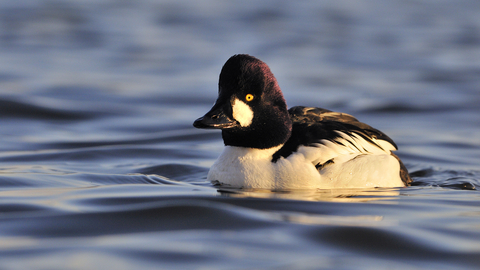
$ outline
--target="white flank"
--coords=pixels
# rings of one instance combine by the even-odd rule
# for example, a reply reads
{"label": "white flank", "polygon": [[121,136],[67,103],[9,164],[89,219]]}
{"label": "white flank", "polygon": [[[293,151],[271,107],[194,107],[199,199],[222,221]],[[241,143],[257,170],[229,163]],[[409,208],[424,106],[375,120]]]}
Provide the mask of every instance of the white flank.
{"label": "white flank", "polygon": [[253,117],[253,112],[251,108],[247,104],[242,101],[236,98],[232,104],[233,118],[237,121],[239,122],[242,127],[246,127],[248,126],[252,123]]}
{"label": "white flank", "polygon": [[[278,190],[287,189],[332,188],[359,188],[382,187],[398,187],[403,186],[399,173],[400,167],[398,160],[391,155],[389,150],[384,151],[368,142],[359,136],[349,136],[343,133],[337,141],[341,141],[344,145],[326,140],[313,146],[300,146],[297,151],[286,158],[281,157],[276,163],[271,162],[272,156],[281,146],[268,149],[257,149],[227,146],[210,170],[207,179],[211,181],[217,181],[226,187],[245,188],[258,188]],[[318,171],[315,165],[332,160],[324,168]]]}

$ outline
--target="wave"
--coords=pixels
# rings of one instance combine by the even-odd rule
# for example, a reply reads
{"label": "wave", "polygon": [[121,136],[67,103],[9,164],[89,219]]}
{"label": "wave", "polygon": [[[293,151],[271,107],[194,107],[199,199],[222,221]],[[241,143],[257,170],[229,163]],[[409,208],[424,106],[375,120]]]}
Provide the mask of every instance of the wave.
{"label": "wave", "polygon": [[5,118],[20,118],[40,120],[51,120],[72,121],[76,121],[92,119],[97,117],[100,115],[99,112],[84,111],[74,110],[56,109],[33,104],[29,102],[25,101],[15,100],[9,99],[5,98],[0,98],[0,117]]}
{"label": "wave", "polygon": [[[386,262],[410,265],[442,265],[442,270],[451,267],[472,267],[480,264],[480,253],[469,247],[475,244],[473,239],[480,237],[478,232],[461,233],[447,228],[438,231],[434,229],[438,217],[444,218],[445,212],[438,212],[436,207],[428,216],[423,215],[423,209],[419,205],[371,204],[344,204],[340,203],[295,201],[272,199],[216,197],[212,196],[174,195],[155,194],[150,185],[116,185],[115,186],[83,189],[72,189],[43,196],[38,195],[18,203],[0,203],[1,212],[0,235],[15,241],[16,245],[10,246],[7,252],[0,252],[1,260],[41,251],[42,256],[62,257],[92,249],[101,254],[141,259],[141,265],[152,261],[166,263],[194,263],[198,266],[225,262],[223,258],[227,258],[230,263],[245,260],[245,256],[254,261],[257,267],[263,263],[279,263],[278,256],[282,256],[281,262],[291,267],[308,265],[307,269],[317,269],[319,258],[323,263],[352,265],[353,261],[369,262],[368,267]],[[404,211],[403,220],[397,221],[398,210]],[[410,224],[406,227],[398,226],[398,222]],[[56,204],[46,203],[45,199],[54,200]],[[194,260],[179,262],[178,258]],[[177,254],[169,259],[166,254]],[[21,195],[26,198],[34,193]],[[34,239],[26,242],[21,240]],[[7,241],[2,247],[8,246]]]}

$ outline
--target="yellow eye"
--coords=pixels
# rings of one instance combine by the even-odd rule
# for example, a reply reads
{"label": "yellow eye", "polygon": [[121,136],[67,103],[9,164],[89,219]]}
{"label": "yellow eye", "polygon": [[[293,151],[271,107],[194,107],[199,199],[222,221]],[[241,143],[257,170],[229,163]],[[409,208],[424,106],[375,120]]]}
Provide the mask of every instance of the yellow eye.
{"label": "yellow eye", "polygon": [[247,94],[245,98],[247,100],[245,101],[249,101],[248,102],[253,100],[254,98],[255,97],[251,94]]}

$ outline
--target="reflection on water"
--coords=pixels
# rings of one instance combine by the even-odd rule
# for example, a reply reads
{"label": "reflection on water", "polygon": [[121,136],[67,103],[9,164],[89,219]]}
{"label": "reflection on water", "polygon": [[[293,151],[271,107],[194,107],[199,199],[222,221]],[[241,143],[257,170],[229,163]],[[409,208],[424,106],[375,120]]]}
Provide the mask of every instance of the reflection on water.
{"label": "reflection on water", "polygon": [[382,188],[360,189],[321,189],[299,190],[290,190],[274,191],[263,189],[240,189],[222,188],[217,191],[223,196],[238,198],[270,198],[281,199],[296,200],[319,201],[346,202],[364,202],[380,200],[380,201],[385,202],[390,199],[394,199],[400,195],[400,189],[396,188]]}
{"label": "reflection on water", "polygon": [[309,215],[294,213],[290,213],[284,212],[277,214],[279,218],[285,221],[292,223],[308,225],[319,225],[342,226],[356,226],[365,227],[384,226],[388,226],[397,225],[396,223],[386,222],[379,222],[384,220],[382,216],[344,216],[322,215]]}
{"label": "reflection on water", "polygon": [[[480,197],[477,190],[480,183],[480,106],[480,71],[479,2],[472,0],[450,1],[241,1],[89,1],[67,0],[63,1],[0,1],[0,269],[411,269],[478,269],[480,265]],[[412,174],[415,184],[408,188],[341,190],[305,190],[285,191],[218,189],[206,180],[208,170],[223,148],[220,132],[197,130],[191,126],[192,121],[207,110],[216,96],[219,70],[226,59],[236,53],[249,53],[267,62],[276,76],[290,106],[301,105],[322,107],[351,114],[388,134],[400,146],[398,153]]]}

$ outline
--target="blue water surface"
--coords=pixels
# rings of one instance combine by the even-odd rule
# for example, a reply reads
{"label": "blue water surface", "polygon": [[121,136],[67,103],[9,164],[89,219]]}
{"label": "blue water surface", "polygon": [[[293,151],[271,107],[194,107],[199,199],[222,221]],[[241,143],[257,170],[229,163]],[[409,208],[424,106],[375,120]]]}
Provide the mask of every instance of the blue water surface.
{"label": "blue water surface", "polygon": [[[0,2],[0,269],[480,269],[480,112],[480,2],[474,0],[364,1],[221,1],[217,0],[153,1],[74,0],[54,1],[27,0]],[[303,190],[275,192],[264,190],[219,190],[206,181],[208,169],[224,148],[219,131],[195,130],[191,123],[208,110],[216,98],[218,74],[224,63],[232,54],[249,53],[268,63],[277,78],[289,105],[316,106],[352,114],[389,135],[399,146],[398,152],[414,179],[412,187],[365,190]]]}

